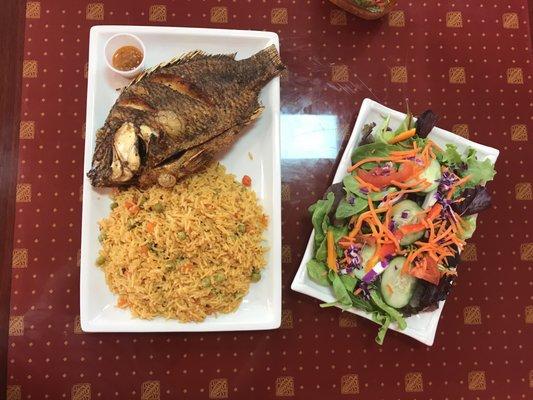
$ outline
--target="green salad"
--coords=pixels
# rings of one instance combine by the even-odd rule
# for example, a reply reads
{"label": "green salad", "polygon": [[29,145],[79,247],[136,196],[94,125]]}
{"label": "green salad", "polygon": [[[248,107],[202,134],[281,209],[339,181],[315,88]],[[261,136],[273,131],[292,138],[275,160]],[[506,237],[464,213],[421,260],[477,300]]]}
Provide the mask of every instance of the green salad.
{"label": "green salad", "polygon": [[332,185],[323,197],[309,208],[314,229],[313,257],[307,264],[308,276],[318,284],[330,287],[337,301],[320,306],[336,306],[345,309],[355,308],[371,314],[374,321],[381,325],[376,340],[381,345],[391,322],[402,330],[406,328],[406,317],[422,312],[435,310],[441,300],[445,299],[456,276],[461,250],[476,228],[477,213],[490,206],[490,196],[484,185],[496,175],[492,161],[478,159],[475,149],[468,148],[464,153],[451,143],[442,148],[427,137],[437,121],[436,115],[429,110],[420,115],[416,123],[410,113],[396,130],[390,127],[390,116],[364,127],[361,143],[351,154],[352,165],[343,181]]}

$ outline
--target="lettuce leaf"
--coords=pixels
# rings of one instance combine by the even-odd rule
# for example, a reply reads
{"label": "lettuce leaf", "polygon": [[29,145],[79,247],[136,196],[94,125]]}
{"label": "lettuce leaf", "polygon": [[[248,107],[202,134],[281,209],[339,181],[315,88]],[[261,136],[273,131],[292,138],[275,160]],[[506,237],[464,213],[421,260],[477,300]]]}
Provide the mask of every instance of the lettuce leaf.
{"label": "lettuce leaf", "polygon": [[372,315],[372,319],[377,323],[381,325],[381,326],[375,339],[376,343],[380,345],[382,345],[388,329],[391,322],[391,318],[389,316],[382,314],[378,312],[373,312]]}
{"label": "lettuce leaf", "polygon": [[386,304],[379,293],[375,290],[370,290],[370,296],[375,305],[384,312],[392,319],[397,322],[399,329],[401,330],[405,329],[407,325],[405,320],[400,312],[394,308]]}
{"label": "lettuce leaf", "polygon": [[393,132],[395,136],[406,131],[413,128],[413,117],[412,115],[409,111],[406,115],[406,116],[402,122],[397,129]]}
{"label": "lettuce leaf", "polygon": [[312,223],[315,230],[314,240],[315,248],[318,248],[323,241],[325,237],[326,233],[324,229],[324,223],[327,218],[327,216],[330,211],[334,201],[334,194],[330,192],[327,195],[325,200],[318,200],[316,203],[309,207],[309,210],[312,214]]}
{"label": "lettuce leaf", "polygon": [[477,159],[476,149],[469,148],[466,154],[461,155],[458,151],[456,145],[451,144],[447,144],[444,150],[437,154],[437,158],[440,163],[448,166],[454,170],[459,176],[464,177],[470,175],[471,177],[464,187],[468,188],[472,188],[479,185],[485,185],[488,181],[492,180],[496,172],[494,168],[494,164],[488,159],[481,161]]}
{"label": "lettuce leaf", "polygon": [[329,286],[329,282],[327,276],[328,270],[325,264],[314,259],[311,259],[306,265],[308,274],[311,280],[315,282],[320,285]]}
{"label": "lettuce leaf", "polygon": [[357,283],[357,278],[353,277],[355,276],[347,275],[341,275],[340,278],[343,283],[345,287],[348,292],[353,292]]}
{"label": "lettuce leaf", "polygon": [[473,155],[467,157],[466,163],[467,167],[466,170],[461,169],[460,174],[462,177],[470,175],[471,177],[468,181],[465,186],[468,187],[474,187],[478,185],[485,185],[489,181],[493,180],[496,173],[494,165],[491,161],[487,159],[480,161],[476,158],[474,150]]}
{"label": "lettuce leaf", "polygon": [[437,153],[437,158],[440,164],[444,164],[450,167],[454,168],[458,166],[462,163],[462,159],[461,155],[457,150],[457,146],[453,144],[446,144],[445,149],[441,152]]}
{"label": "lettuce leaf", "polygon": [[360,213],[368,207],[368,203],[365,199],[356,196],[353,200],[353,205],[345,199],[342,199],[338,206],[335,214],[335,218],[340,219],[348,218],[352,216]]}
{"label": "lettuce leaf", "polygon": [[[391,145],[387,143],[376,142],[357,147],[352,153],[351,162],[352,160],[352,165],[364,159],[371,157],[385,157],[389,155],[391,151],[401,150],[401,147],[395,145]],[[363,164],[363,166],[367,164]]]}
{"label": "lettuce leaf", "polygon": [[332,280],[332,284],[333,290],[335,297],[339,303],[345,306],[351,306],[352,304],[351,299],[347,290],[344,284],[339,275],[335,273],[334,275],[330,274],[330,279]]}
{"label": "lettuce leaf", "polygon": [[372,134],[376,143],[381,143],[388,144],[391,139],[395,136],[393,130],[388,130],[390,119],[390,115],[385,117],[382,122],[375,127]]}

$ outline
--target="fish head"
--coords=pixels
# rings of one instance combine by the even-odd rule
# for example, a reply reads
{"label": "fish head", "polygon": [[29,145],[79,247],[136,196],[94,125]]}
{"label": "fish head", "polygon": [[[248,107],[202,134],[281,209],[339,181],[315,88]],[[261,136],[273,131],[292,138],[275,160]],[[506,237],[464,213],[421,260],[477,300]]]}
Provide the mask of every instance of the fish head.
{"label": "fish head", "polygon": [[124,122],[115,133],[113,141],[113,154],[111,166],[111,173],[110,180],[114,183],[124,183],[132,179],[139,170],[141,165],[141,158],[139,148],[139,138],[137,135],[135,125],[131,122]]}
{"label": "fish head", "polygon": [[92,168],[87,175],[90,179],[92,184],[97,187],[123,185],[129,183],[137,174],[140,170],[142,162],[141,157],[141,142],[137,134],[138,128],[131,122],[124,122],[115,131],[108,125],[98,131],[97,136],[95,152],[93,159]]}

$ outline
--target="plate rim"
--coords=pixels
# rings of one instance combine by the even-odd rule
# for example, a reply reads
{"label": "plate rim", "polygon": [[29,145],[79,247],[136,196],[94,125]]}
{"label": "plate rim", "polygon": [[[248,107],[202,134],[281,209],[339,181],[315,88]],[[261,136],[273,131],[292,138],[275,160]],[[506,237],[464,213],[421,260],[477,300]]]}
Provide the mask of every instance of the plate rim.
{"label": "plate rim", "polygon": [[[89,52],[87,78],[86,131],[84,148],[81,243],[80,248],[80,276],[79,289],[80,325],[83,332],[185,332],[245,331],[278,329],[281,325],[282,292],[281,259],[281,190],[280,129],[280,77],[273,78],[274,86],[272,96],[272,139],[269,144],[272,150],[272,183],[266,187],[271,191],[272,203],[272,212],[270,216],[272,232],[272,239],[268,250],[273,254],[273,269],[272,288],[268,290],[272,296],[271,312],[265,320],[258,322],[222,321],[214,319],[206,324],[202,323],[180,327],[180,322],[176,320],[176,325],[139,327],[134,325],[123,325],[103,326],[88,318],[86,302],[90,296],[85,285],[89,273],[88,269],[95,265],[86,265],[84,258],[91,235],[86,227],[90,222],[88,216],[90,205],[88,188],[92,188],[86,175],[87,169],[90,165],[94,149],[92,142],[95,134],[94,119],[94,106],[96,93],[95,82],[96,76],[95,69],[99,58],[96,53],[97,35],[121,32],[140,34],[188,34],[203,36],[216,35],[236,38],[243,37],[259,39],[266,39],[280,49],[279,37],[277,33],[268,31],[253,31],[229,29],[119,25],[99,25],[91,27],[89,35]],[[131,316],[131,322],[137,319]]]}

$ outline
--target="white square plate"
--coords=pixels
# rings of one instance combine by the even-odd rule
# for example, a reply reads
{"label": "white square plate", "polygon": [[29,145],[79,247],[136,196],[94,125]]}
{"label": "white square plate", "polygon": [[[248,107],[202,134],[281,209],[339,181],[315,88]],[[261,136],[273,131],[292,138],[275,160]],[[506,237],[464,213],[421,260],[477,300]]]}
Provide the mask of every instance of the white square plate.
{"label": "white square plate", "polygon": [[[168,60],[179,54],[199,49],[209,53],[237,53],[237,59],[246,58],[274,43],[279,48],[278,36],[274,33],[247,31],[160,27],[110,26],[92,27],[90,34],[84,174],[80,290],[80,316],[82,330],[91,332],[225,331],[271,329],[279,327],[281,319],[281,227],[279,139],[280,87],[279,78],[274,79],[261,91],[260,100],[265,107],[262,115],[219,161],[239,179],[245,174],[252,178],[253,187],[269,218],[270,223],[265,235],[270,250],[267,255],[267,263],[260,282],[252,285],[249,292],[238,309],[233,313],[207,318],[203,323],[182,323],[161,318],[146,320],[133,318],[128,310],[122,310],[116,307],[116,298],[108,289],[103,272],[94,265],[99,249],[98,232],[98,222],[109,214],[110,199],[106,190],[97,190],[92,187],[86,175],[90,168],[95,144],[95,133],[103,124],[119,93],[116,89],[124,86],[129,82],[114,74],[106,67],[104,57],[104,45],[107,39],[117,33],[129,33],[137,35],[144,43],[146,50],[145,66],[149,67]],[[248,157],[249,152],[253,155],[253,161]]]}
{"label": "white square plate", "polygon": [[[388,108],[370,99],[364,99],[357,120],[334,177],[333,183],[341,182],[346,173],[347,169],[351,164],[350,160],[353,149],[357,147],[361,138],[361,131],[365,123],[380,122],[382,116],[391,115],[390,125],[394,130],[406,116],[402,113]],[[404,331],[399,330],[396,324],[391,324],[390,328],[413,338],[429,346],[433,344],[440,315],[445,301],[441,301],[438,309],[432,312],[427,312],[412,316],[406,319],[407,327]],[[306,250],[296,275],[292,283],[291,288],[296,291],[316,298],[324,302],[333,302],[335,299],[330,288],[319,285],[314,282],[308,277],[306,265],[313,255],[313,244],[314,230],[307,244]],[[460,152],[469,147],[476,149],[478,158],[483,159],[487,158],[495,163],[500,151],[496,149],[481,145],[439,128],[434,128],[428,137],[441,147],[448,143],[457,145]],[[371,315],[355,308],[348,311],[371,320]]]}

